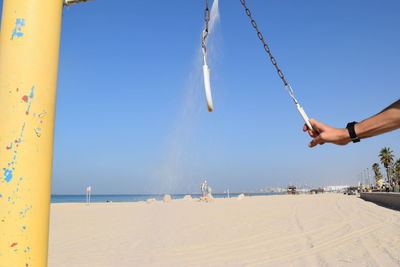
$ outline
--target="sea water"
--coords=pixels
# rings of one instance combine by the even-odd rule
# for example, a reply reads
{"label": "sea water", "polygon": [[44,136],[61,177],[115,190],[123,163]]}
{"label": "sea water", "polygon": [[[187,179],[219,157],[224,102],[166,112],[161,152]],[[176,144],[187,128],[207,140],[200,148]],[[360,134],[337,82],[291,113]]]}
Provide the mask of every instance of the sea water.
{"label": "sea water", "polygon": [[[154,198],[157,200],[162,200],[164,195],[162,194],[122,194],[120,195],[91,195],[91,202],[99,203],[112,202],[134,202],[145,201],[150,198]],[[86,203],[86,195],[51,195],[51,203]],[[186,195],[190,195],[194,198],[200,198],[202,194],[196,193],[192,194],[171,194],[172,199],[182,199]],[[245,196],[259,196],[278,195],[282,193],[244,193]],[[226,198],[228,197],[226,193],[218,193],[213,195],[214,198]],[[230,193],[230,197],[236,197],[241,193]]]}

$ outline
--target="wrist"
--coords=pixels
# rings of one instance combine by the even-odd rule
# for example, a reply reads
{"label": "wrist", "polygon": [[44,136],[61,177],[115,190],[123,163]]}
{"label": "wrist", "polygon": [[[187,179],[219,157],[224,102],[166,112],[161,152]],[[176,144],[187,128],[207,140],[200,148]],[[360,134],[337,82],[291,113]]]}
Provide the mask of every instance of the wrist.
{"label": "wrist", "polygon": [[356,123],[354,126],[354,129],[357,135],[357,137],[361,139],[362,133],[363,132],[361,122],[360,123]]}
{"label": "wrist", "polygon": [[342,128],[344,129],[339,129],[340,131],[339,135],[341,140],[344,142],[348,143],[352,141],[349,133],[347,128]]}

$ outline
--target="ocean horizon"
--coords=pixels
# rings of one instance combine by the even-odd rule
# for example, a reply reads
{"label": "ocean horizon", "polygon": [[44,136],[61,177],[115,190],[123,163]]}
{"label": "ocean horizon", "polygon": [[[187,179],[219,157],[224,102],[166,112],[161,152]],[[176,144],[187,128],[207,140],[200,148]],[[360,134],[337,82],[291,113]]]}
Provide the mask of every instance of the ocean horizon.
{"label": "ocean horizon", "polygon": [[[165,194],[91,194],[91,202],[95,203],[114,202],[134,202],[145,201],[150,198],[153,198],[157,200],[162,200]],[[71,195],[61,194],[51,194],[51,203],[86,203],[86,195],[84,194]],[[193,198],[200,198],[202,193],[189,193],[187,194],[170,194],[173,199],[182,199],[185,195],[189,195]],[[257,193],[247,193],[243,192],[244,196],[257,196],[280,195],[285,193],[267,193],[263,192]],[[216,193],[212,195],[215,198],[229,198],[227,193]],[[242,193],[230,193],[229,197],[236,197]]]}

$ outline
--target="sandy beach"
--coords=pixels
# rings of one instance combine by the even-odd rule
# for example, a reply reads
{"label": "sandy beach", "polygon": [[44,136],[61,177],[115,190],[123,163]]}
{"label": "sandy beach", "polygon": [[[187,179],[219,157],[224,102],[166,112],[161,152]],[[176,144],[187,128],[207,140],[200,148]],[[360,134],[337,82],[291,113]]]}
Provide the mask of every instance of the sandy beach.
{"label": "sandy beach", "polygon": [[111,203],[91,204],[89,208],[84,204],[52,204],[51,211],[49,266],[53,267],[72,266],[248,266],[400,266],[400,212],[382,207],[354,196],[335,194],[324,195],[270,196],[250,197],[240,200],[235,198],[227,199],[216,199],[210,203],[199,202],[195,200],[177,200],[167,203],[161,201],[149,204],[144,202],[130,203]]}

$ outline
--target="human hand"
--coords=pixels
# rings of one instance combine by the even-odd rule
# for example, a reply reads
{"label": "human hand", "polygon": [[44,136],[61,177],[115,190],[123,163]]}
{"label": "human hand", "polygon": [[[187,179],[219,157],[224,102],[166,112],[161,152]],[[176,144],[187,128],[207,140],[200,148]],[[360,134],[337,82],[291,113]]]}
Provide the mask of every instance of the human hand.
{"label": "human hand", "polygon": [[313,147],[318,144],[322,145],[327,142],[332,143],[338,145],[344,145],[348,144],[351,140],[347,129],[340,129],[329,126],[314,119],[310,119],[309,121],[314,131],[310,130],[306,124],[303,128],[304,133],[306,130],[313,139],[308,146]]}

